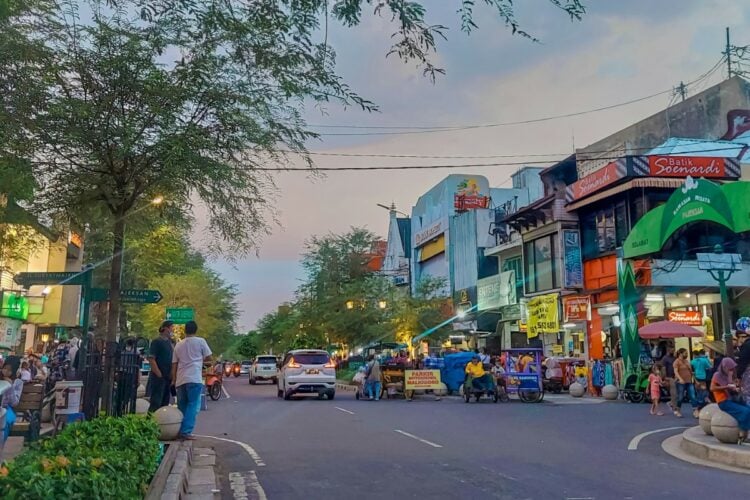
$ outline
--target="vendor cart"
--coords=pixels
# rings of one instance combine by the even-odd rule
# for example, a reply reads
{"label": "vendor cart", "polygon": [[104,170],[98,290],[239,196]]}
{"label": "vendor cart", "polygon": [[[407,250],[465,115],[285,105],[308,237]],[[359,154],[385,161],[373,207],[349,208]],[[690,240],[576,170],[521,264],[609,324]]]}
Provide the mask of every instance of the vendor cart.
{"label": "vendor cart", "polygon": [[[544,392],[542,380],[542,357],[543,353],[542,349],[534,348],[528,348],[524,349],[509,349],[502,351],[505,353],[504,376],[506,383],[506,389],[508,394],[516,394],[521,401],[525,403],[534,403],[541,402],[544,397]],[[533,361],[529,362],[520,372],[518,369],[518,363],[520,358],[526,354],[531,354]]]}

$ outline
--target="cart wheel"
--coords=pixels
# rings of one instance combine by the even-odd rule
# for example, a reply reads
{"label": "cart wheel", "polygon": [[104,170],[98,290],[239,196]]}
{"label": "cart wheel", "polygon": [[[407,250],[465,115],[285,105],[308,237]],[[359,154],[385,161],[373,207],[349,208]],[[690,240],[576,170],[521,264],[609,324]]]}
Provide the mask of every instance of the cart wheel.
{"label": "cart wheel", "polygon": [[212,400],[216,401],[220,399],[222,390],[221,389],[221,384],[217,382],[216,382],[210,386],[209,391],[209,395]]}
{"label": "cart wheel", "polygon": [[505,403],[510,401],[510,398],[507,392],[503,391],[502,391],[500,395],[500,400]]}
{"label": "cart wheel", "polygon": [[519,390],[518,394],[521,401],[525,403],[537,403],[543,400],[543,394],[541,391],[527,390],[522,390],[524,391]]}
{"label": "cart wheel", "polygon": [[645,394],[638,392],[632,392],[630,395],[630,402],[633,403],[642,403],[645,399]]}

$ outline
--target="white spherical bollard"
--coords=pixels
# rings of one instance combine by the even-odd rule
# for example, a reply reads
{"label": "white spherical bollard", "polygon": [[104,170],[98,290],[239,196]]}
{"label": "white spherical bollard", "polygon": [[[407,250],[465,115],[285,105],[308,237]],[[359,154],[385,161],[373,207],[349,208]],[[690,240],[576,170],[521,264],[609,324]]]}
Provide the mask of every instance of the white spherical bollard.
{"label": "white spherical bollard", "polygon": [[436,389],[433,391],[436,396],[443,396],[447,395],[448,390],[446,384],[442,383],[440,385],[440,389]]}
{"label": "white spherical bollard", "polygon": [[170,406],[166,406],[157,410],[153,415],[154,418],[160,427],[160,440],[165,441],[173,440],[177,438],[183,418],[183,414],[176,407]]}
{"label": "white spherical bollard", "polygon": [[136,405],[135,412],[137,414],[144,414],[148,412],[150,404],[148,400],[140,398],[139,397],[136,401]]}
{"label": "white spherical bollard", "polygon": [[712,435],[711,425],[711,421],[714,414],[718,411],[720,411],[718,405],[713,403],[706,406],[700,411],[699,418],[699,424],[702,429],[706,435]]}
{"label": "white spherical bollard", "polygon": [[711,419],[711,430],[713,435],[722,443],[731,443],[736,444],[739,437],[739,431],[738,424],[735,418],[725,412],[719,410],[714,413]]}
{"label": "white spherical bollard", "polygon": [[142,384],[140,384],[137,389],[137,398],[141,398],[145,397],[146,391],[146,389],[144,385]]}
{"label": "white spherical bollard", "polygon": [[583,396],[585,392],[585,387],[581,384],[577,382],[575,382],[569,386],[569,394],[573,397],[574,397],[578,398]]}
{"label": "white spherical bollard", "polygon": [[619,389],[614,385],[605,385],[602,390],[602,394],[605,399],[610,401],[617,400],[619,395]]}

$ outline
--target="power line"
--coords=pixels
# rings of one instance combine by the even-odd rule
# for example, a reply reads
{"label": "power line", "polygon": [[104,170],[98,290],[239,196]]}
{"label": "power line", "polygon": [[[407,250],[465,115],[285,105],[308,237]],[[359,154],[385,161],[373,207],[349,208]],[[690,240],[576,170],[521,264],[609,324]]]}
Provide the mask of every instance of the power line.
{"label": "power line", "polygon": [[[248,167],[249,170],[261,171],[282,172],[305,171],[305,172],[318,171],[365,171],[388,170],[410,170],[443,169],[475,168],[505,166],[544,165],[561,161],[565,159],[565,157],[555,160],[535,161],[500,162],[486,163],[431,165],[372,166],[350,167],[317,167],[313,168],[301,167],[277,168],[279,167]],[[713,152],[737,149],[739,144],[735,146],[691,151],[690,154]],[[617,156],[590,158],[593,160],[615,160],[621,158],[622,154]],[[676,156],[683,156],[687,153],[681,153]],[[658,156],[673,156],[668,154]]]}
{"label": "power line", "polygon": [[[377,126],[308,124],[308,126],[315,128],[333,128],[380,130],[400,130],[392,132],[361,132],[339,133],[320,133],[319,136],[361,136],[384,135],[404,135],[446,132],[519,125],[536,123],[579,116],[621,107],[651,99],[662,95],[672,93],[674,89],[670,89],[638,98],[606,106],[575,112],[517,121],[459,126]],[[709,76],[726,60],[723,56],[713,67],[703,74],[685,85],[687,87],[698,83]]]}

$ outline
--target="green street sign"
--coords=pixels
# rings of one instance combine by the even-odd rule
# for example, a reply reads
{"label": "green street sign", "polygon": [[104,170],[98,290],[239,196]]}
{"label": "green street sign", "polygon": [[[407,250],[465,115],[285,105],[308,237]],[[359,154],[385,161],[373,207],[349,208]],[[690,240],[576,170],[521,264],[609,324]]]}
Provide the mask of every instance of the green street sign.
{"label": "green street sign", "polygon": [[[132,304],[154,304],[160,302],[162,298],[161,292],[157,290],[139,289],[124,289],[120,291],[120,299],[121,303]],[[90,294],[90,300],[93,302],[105,302],[109,301],[110,293],[109,289],[97,288],[92,288]]]}
{"label": "green street sign", "polygon": [[171,321],[176,324],[184,324],[190,321],[194,320],[194,308],[166,308],[166,312],[165,319]]}
{"label": "green street sign", "polygon": [[27,288],[34,285],[83,285],[86,278],[86,272],[82,271],[80,272],[29,272],[19,273],[14,276],[14,281],[18,284]]}

